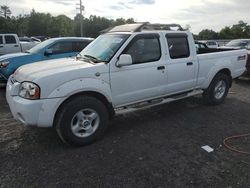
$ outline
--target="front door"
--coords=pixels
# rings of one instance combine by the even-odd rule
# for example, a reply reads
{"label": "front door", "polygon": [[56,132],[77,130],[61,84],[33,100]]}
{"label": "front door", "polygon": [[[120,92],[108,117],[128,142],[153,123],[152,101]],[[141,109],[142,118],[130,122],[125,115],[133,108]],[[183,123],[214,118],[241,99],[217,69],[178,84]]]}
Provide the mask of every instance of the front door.
{"label": "front door", "polygon": [[111,84],[112,98],[116,107],[141,101],[163,95],[166,89],[167,85],[166,63],[162,54],[163,54],[161,49],[160,36],[157,34],[141,34],[135,36],[127,46],[121,54],[129,54],[132,58],[133,64],[121,67],[117,67],[115,63],[111,64],[110,74]]}

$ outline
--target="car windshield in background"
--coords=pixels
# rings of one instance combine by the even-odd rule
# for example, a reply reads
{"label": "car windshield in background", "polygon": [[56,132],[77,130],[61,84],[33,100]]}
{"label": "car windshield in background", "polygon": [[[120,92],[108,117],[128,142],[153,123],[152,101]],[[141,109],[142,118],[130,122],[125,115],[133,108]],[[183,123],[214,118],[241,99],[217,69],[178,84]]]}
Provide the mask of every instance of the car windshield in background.
{"label": "car windshield in background", "polygon": [[127,34],[105,34],[100,36],[84,49],[80,54],[82,57],[86,57],[91,59],[95,58],[93,59],[103,62],[109,62],[114,55],[128,38],[131,35]]}
{"label": "car windshield in background", "polygon": [[49,39],[45,41],[40,43],[29,50],[28,49],[27,53],[34,54],[38,53],[48,45],[52,44],[53,43],[53,39]]}
{"label": "car windshield in background", "polygon": [[230,41],[227,45],[226,43],[226,46],[233,47],[244,47],[248,45],[248,41],[238,40],[234,40]]}

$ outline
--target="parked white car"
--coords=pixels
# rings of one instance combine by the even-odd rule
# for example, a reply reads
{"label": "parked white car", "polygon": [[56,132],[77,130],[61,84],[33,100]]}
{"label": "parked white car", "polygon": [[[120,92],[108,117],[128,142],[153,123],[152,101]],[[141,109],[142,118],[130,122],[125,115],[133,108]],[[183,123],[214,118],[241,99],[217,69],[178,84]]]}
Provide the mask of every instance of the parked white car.
{"label": "parked white car", "polygon": [[27,125],[42,127],[55,127],[59,136],[64,142],[75,145],[83,145],[91,143],[103,135],[110,120],[116,112],[122,112],[129,109],[134,110],[142,107],[156,105],[181,99],[199,94],[203,94],[205,102],[212,105],[217,105],[224,101],[232,84],[232,79],[239,77],[245,70],[247,50],[221,51],[213,52],[197,54],[193,36],[189,31],[153,30],[155,25],[145,24],[130,24],[115,27],[107,33],[100,36],[84,49],[77,58],[68,58],[46,62],[41,62],[21,67],[8,80],[6,96],[13,116],[18,120]]}
{"label": "parked white car", "polygon": [[30,42],[21,42],[16,34],[0,34],[0,55],[3,55],[13,53],[24,52],[30,49],[36,45],[40,43],[41,42],[36,41]]}

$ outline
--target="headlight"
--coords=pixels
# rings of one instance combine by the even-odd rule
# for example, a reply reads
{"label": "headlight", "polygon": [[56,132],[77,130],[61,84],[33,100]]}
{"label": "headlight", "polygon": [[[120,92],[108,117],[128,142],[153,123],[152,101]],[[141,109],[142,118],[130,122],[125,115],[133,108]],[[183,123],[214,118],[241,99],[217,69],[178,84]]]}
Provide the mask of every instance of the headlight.
{"label": "headlight", "polygon": [[3,61],[1,62],[0,63],[0,68],[6,68],[9,64],[11,62],[7,61]]}
{"label": "headlight", "polygon": [[19,96],[26,99],[35,100],[40,99],[40,90],[39,86],[34,83],[30,82],[23,82],[20,87],[19,92]]}

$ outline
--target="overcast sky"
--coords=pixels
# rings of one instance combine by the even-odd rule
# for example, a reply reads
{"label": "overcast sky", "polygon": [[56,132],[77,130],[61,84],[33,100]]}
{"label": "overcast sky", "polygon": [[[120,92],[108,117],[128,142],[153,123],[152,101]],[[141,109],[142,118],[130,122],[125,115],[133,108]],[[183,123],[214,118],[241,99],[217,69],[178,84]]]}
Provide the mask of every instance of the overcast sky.
{"label": "overcast sky", "polygon": [[[240,20],[242,20],[250,24],[250,5],[249,0],[171,0],[82,0],[85,7],[85,16],[94,15],[102,16],[115,19],[120,17],[127,18],[133,17],[137,21],[148,21],[154,23],[178,23],[185,27],[186,23],[191,25],[191,32],[197,33],[204,28],[208,28],[217,31],[226,26],[236,23]],[[73,19],[78,10],[76,10],[77,4],[80,0],[0,0],[0,4],[6,4],[11,8],[13,15],[24,14],[28,14],[33,8],[38,12],[48,12],[54,15],[65,14]]]}

